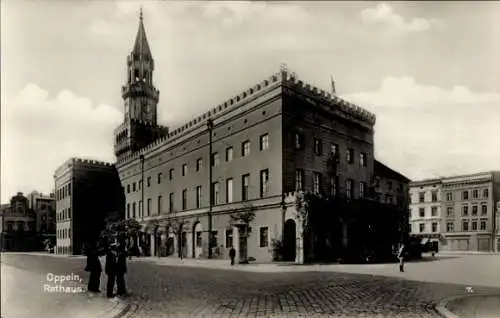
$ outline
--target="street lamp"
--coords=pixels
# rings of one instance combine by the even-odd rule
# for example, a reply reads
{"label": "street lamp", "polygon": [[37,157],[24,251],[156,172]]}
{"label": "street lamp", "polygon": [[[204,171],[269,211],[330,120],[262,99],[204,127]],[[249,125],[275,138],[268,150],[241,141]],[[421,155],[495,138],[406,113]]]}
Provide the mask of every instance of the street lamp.
{"label": "street lamp", "polygon": [[208,246],[209,247],[208,254],[208,258],[211,259],[212,257],[212,215],[213,198],[212,179],[212,169],[213,165],[212,150],[212,140],[213,122],[210,118],[207,121],[207,127],[209,135],[209,205],[208,216],[209,238]]}

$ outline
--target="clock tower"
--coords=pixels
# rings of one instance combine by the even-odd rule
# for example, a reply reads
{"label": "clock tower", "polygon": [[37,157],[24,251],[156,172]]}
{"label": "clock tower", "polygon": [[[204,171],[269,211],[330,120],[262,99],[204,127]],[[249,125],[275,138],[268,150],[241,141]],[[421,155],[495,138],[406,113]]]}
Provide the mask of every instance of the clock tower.
{"label": "clock tower", "polygon": [[124,120],[122,124],[115,129],[115,154],[118,158],[129,155],[138,150],[146,146],[155,140],[166,135],[168,131],[167,127],[157,126],[157,107],[159,99],[159,91],[154,87],[153,82],[154,61],[150,49],[146,35],[143,19],[142,8],[139,19],[139,26],[132,52],[127,56],[127,70],[126,83],[122,88],[122,97],[124,101]]}

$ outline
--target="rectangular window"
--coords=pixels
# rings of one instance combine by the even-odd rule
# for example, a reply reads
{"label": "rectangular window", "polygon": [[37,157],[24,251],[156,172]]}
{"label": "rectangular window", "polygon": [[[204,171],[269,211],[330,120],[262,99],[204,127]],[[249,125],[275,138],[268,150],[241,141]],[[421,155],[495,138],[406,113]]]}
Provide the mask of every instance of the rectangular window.
{"label": "rectangular window", "polygon": [[226,147],[226,162],[231,162],[233,159],[233,149],[232,147],[228,147],[227,149]]}
{"label": "rectangular window", "polygon": [[163,212],[163,198],[160,194],[160,196],[158,196],[157,201],[157,214],[162,214]]}
{"label": "rectangular window", "polygon": [[261,227],[260,230],[260,247],[267,247],[268,245],[268,227]]}
{"label": "rectangular window", "polygon": [[447,222],[447,232],[453,232],[454,230],[454,223],[452,222]]}
{"label": "rectangular window", "polygon": [[182,167],[182,176],[186,176],[187,174],[187,164],[183,164]]}
{"label": "rectangular window", "polygon": [[228,203],[232,203],[233,201],[233,180],[234,179],[230,178],[226,180],[226,202]]}
{"label": "rectangular window", "polygon": [[438,198],[437,191],[433,191],[431,192],[432,196],[432,202],[437,202],[438,200]]}
{"label": "rectangular window", "polygon": [[247,174],[242,176],[242,201],[244,201],[248,200],[248,196],[249,182],[249,175]]}
{"label": "rectangular window", "polygon": [[313,192],[316,194],[320,193],[321,185],[321,174],[317,172],[314,172],[313,175]]}
{"label": "rectangular window", "polygon": [[436,217],[437,216],[438,208],[436,206],[432,206],[434,207],[431,207],[431,215],[432,217]]}
{"label": "rectangular window", "polygon": [[353,164],[354,162],[354,150],[352,149],[347,149],[346,152],[346,160],[349,164]]}
{"label": "rectangular window", "polygon": [[488,189],[484,189],[483,192],[483,198],[488,198],[489,194],[489,193]]}
{"label": "rectangular window", "polygon": [[353,181],[351,179],[347,179],[349,180],[346,180],[346,196],[349,200],[350,199],[353,197]]}
{"label": "rectangular window", "polygon": [[216,152],[212,154],[212,166],[215,167],[219,166],[220,163],[219,156],[218,152]]}
{"label": "rectangular window", "polygon": [[330,177],[330,195],[335,196],[337,195],[338,185],[338,177]]}
{"label": "rectangular window", "polygon": [[302,169],[296,169],[295,178],[295,190],[302,190],[304,189],[303,185],[304,175],[304,170]]}
{"label": "rectangular window", "polygon": [[144,217],[144,213],[143,202],[141,199],[139,202],[138,209],[139,217]]}
{"label": "rectangular window", "polygon": [[367,165],[366,158],[366,154],[364,153],[360,153],[360,166],[362,167],[366,167]]}
{"label": "rectangular window", "polygon": [[136,184],[134,181],[133,185],[132,189],[133,187],[133,192],[137,191],[136,190]]}
{"label": "rectangular window", "polygon": [[365,192],[366,184],[365,182],[360,182],[359,187],[360,185],[359,192],[359,197],[362,198],[365,196]]}
{"label": "rectangular window", "polygon": [[454,208],[452,207],[447,207],[447,217],[450,217],[454,215]]}
{"label": "rectangular window", "polygon": [[201,206],[202,189],[202,187],[201,186],[197,186],[196,189],[196,208],[200,208]]}
{"label": "rectangular window", "polygon": [[127,219],[131,218],[130,211],[131,213],[130,204],[131,203],[128,203],[127,206]]}
{"label": "rectangular window", "polygon": [[71,196],[71,191],[72,189],[71,184],[68,184],[68,196]]}
{"label": "rectangular window", "polygon": [[232,248],[233,246],[233,229],[226,229],[225,234],[226,249],[227,248]]}
{"label": "rectangular window", "polygon": [[302,134],[300,133],[295,133],[294,138],[294,143],[295,149],[299,150],[303,149],[304,145],[304,141],[303,143],[304,138]]}
{"label": "rectangular window", "polygon": [[148,198],[147,201],[147,216],[150,216],[151,214],[151,208],[152,202],[151,198]]}
{"label": "rectangular window", "polygon": [[136,205],[135,201],[132,205],[132,212],[133,218],[136,218]]}
{"label": "rectangular window", "polygon": [[263,134],[265,135],[260,136],[260,149],[261,151],[266,150],[269,148],[269,138],[268,134]]}
{"label": "rectangular window", "polygon": [[478,230],[477,225],[477,221],[475,220],[474,219],[471,223],[471,225],[472,231],[476,231]]}
{"label": "rectangular window", "polygon": [[477,199],[479,196],[478,190],[476,189],[475,188],[472,192],[472,195],[473,199]]}
{"label": "rectangular window", "polygon": [[216,205],[220,203],[219,201],[220,191],[220,187],[218,182],[214,182],[213,184],[212,182],[212,192],[213,196],[212,201],[213,205]]}
{"label": "rectangular window", "polygon": [[218,247],[218,232],[219,231],[216,230],[212,231],[211,236],[211,242],[212,240],[211,246],[214,247]]}
{"label": "rectangular window", "polygon": [[487,213],[487,205],[482,205],[481,208],[481,215],[486,215]]}
{"label": "rectangular window", "polygon": [[320,156],[322,155],[322,140],[318,138],[314,138],[314,149],[315,155]]}
{"label": "rectangular window", "polygon": [[469,198],[469,192],[467,191],[463,191],[462,195],[462,199],[464,200],[468,200]]}
{"label": "rectangular window", "polygon": [[196,171],[200,171],[202,168],[203,164],[203,160],[202,158],[198,158],[196,162]]}
{"label": "rectangular window", "polygon": [[68,218],[71,218],[71,208],[68,208]]}
{"label": "rectangular window", "polygon": [[337,158],[338,156],[338,146],[339,145],[332,143],[330,147],[330,153],[332,157]]}
{"label": "rectangular window", "polygon": [[182,190],[182,210],[186,210],[187,208],[187,189],[183,189],[185,190]]}
{"label": "rectangular window", "polygon": [[425,192],[419,192],[419,202],[421,203],[425,202]]}
{"label": "rectangular window", "polygon": [[477,216],[478,212],[478,206],[474,205],[473,207],[472,205],[472,211],[471,215],[473,216]]}
{"label": "rectangular window", "polygon": [[174,211],[174,202],[175,198],[174,193],[170,193],[169,196],[169,213],[173,213]]}
{"label": "rectangular window", "polygon": [[172,167],[169,171],[169,180],[173,180],[174,170]]}
{"label": "rectangular window", "polygon": [[437,222],[433,222],[432,225],[432,231],[433,233],[437,232],[438,223]]}
{"label": "rectangular window", "polygon": [[243,142],[241,148],[241,152],[243,157],[246,156],[248,156],[250,153],[250,140],[249,142],[248,140]]}
{"label": "rectangular window", "polygon": [[425,224],[424,223],[420,223],[419,226],[419,232],[421,233],[425,231]]}
{"label": "rectangular window", "polygon": [[463,214],[462,212],[463,216],[468,216],[468,206],[466,205],[464,206],[463,207]]}
{"label": "rectangular window", "polygon": [[130,193],[130,184],[128,184],[127,187],[127,193]]}
{"label": "rectangular window", "polygon": [[161,184],[162,178],[162,173],[158,173],[157,178],[157,183],[160,184]]}
{"label": "rectangular window", "polygon": [[151,176],[147,177],[147,187],[150,187],[151,185],[151,177],[149,177]]}
{"label": "rectangular window", "polygon": [[448,201],[452,201],[453,200],[453,196],[451,192],[449,192],[446,194],[447,200]]}
{"label": "rectangular window", "polygon": [[269,174],[268,169],[267,169],[260,171],[260,196],[261,198],[267,196],[269,193]]}
{"label": "rectangular window", "polygon": [[480,230],[485,231],[486,229],[486,222],[485,220],[481,220],[480,223]]}
{"label": "rectangular window", "polygon": [[462,225],[462,231],[469,231],[469,222],[467,220],[463,220]]}

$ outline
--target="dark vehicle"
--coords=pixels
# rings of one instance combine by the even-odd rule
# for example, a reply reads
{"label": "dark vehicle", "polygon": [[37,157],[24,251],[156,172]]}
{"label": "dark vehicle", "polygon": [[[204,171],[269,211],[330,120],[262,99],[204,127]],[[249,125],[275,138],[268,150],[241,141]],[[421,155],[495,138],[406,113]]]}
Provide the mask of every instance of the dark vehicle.
{"label": "dark vehicle", "polygon": [[408,260],[417,259],[422,259],[423,247],[421,243],[421,239],[416,237],[410,237],[406,245],[406,251],[405,255]]}
{"label": "dark vehicle", "polygon": [[423,244],[422,245],[422,252],[425,253],[434,253],[432,254],[438,253],[439,249],[438,244],[438,242],[434,241],[428,241]]}

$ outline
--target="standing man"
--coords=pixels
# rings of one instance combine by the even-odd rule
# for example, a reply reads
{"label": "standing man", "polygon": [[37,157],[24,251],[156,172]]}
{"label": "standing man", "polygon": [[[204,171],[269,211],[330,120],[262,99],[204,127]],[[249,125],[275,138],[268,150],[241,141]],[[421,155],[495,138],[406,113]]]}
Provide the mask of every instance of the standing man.
{"label": "standing man", "polygon": [[229,254],[231,261],[231,266],[235,265],[234,264],[236,253],[235,249],[233,248],[235,247],[231,247],[230,252],[229,250]]}
{"label": "standing man", "polygon": [[107,284],[107,297],[109,298],[113,298],[114,296],[114,288],[116,276],[117,268],[117,258],[116,243],[113,242],[109,247],[106,254],[106,257],[105,272],[108,277]]}
{"label": "standing man", "polygon": [[404,263],[405,245],[406,244],[402,243],[399,249],[398,254],[399,264],[400,272],[404,272]]}
{"label": "standing man", "polygon": [[124,276],[127,271],[127,252],[124,240],[120,240],[118,244],[117,251],[116,275],[117,291],[117,296],[126,296],[126,288]]}
{"label": "standing man", "polygon": [[88,283],[88,291],[95,293],[100,293],[100,278],[102,271],[102,267],[99,258],[100,255],[97,243],[93,242],[86,245],[87,249],[86,251],[87,259],[87,264],[85,270],[86,271],[90,272],[90,275]]}

